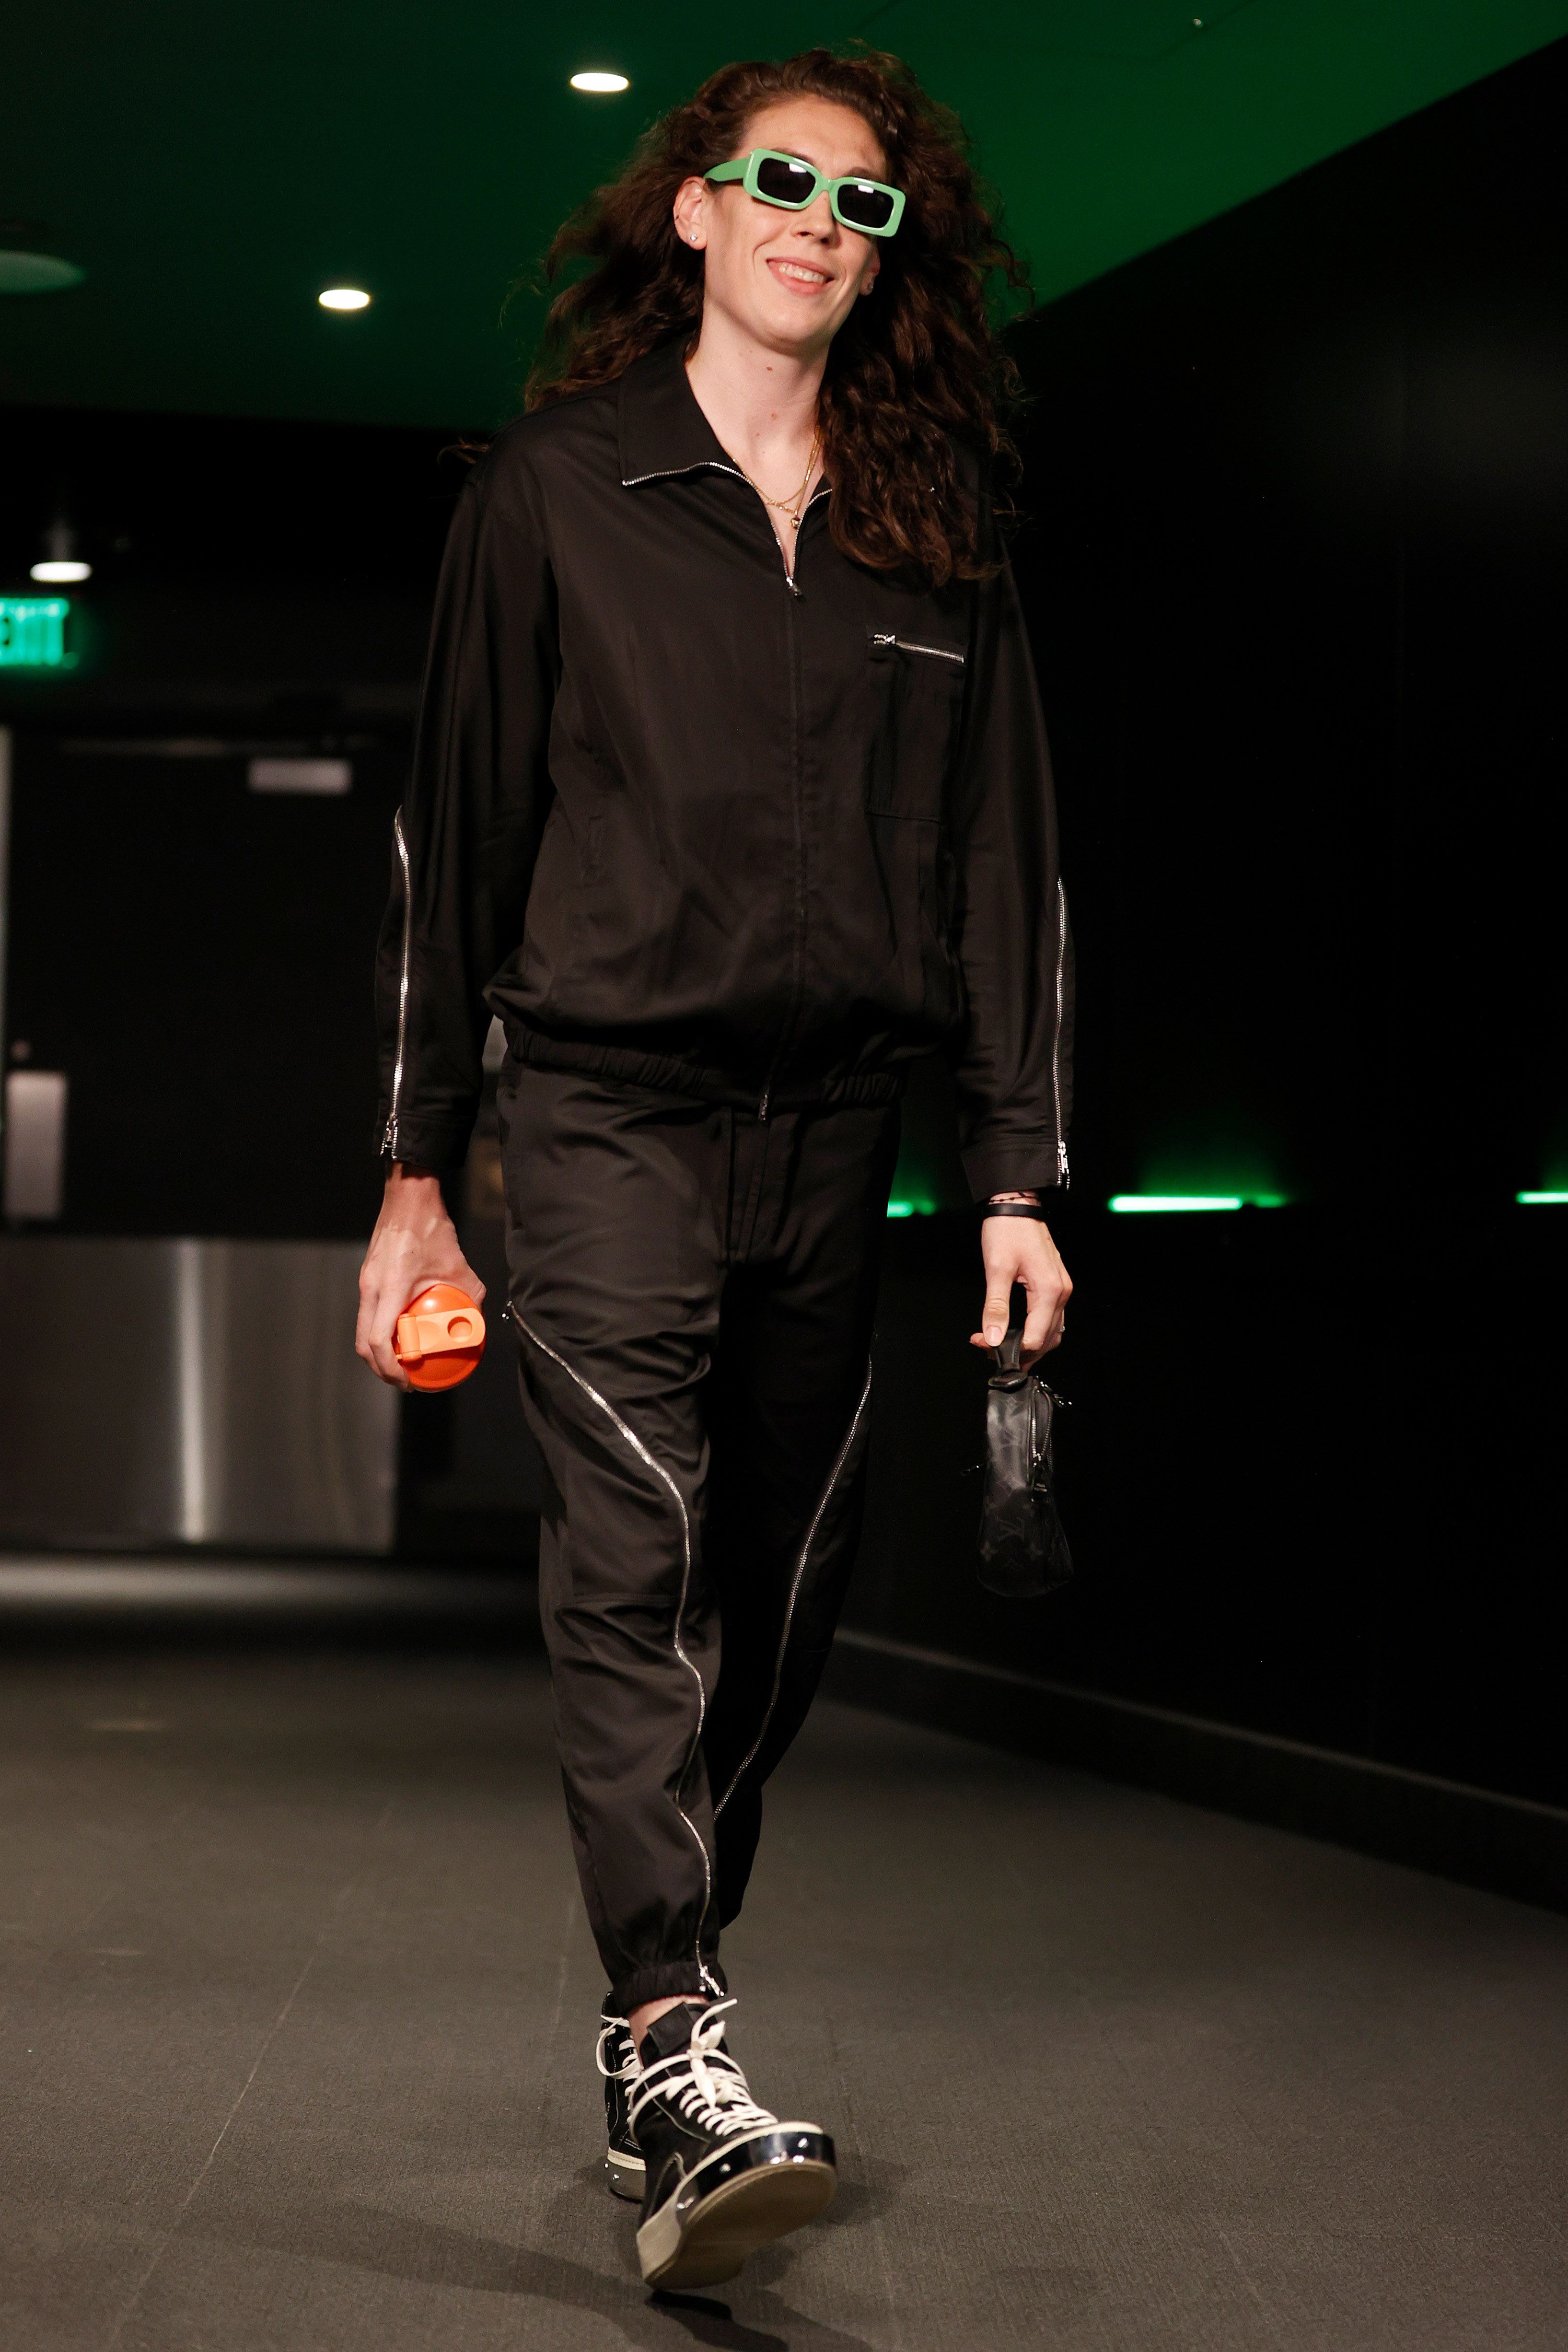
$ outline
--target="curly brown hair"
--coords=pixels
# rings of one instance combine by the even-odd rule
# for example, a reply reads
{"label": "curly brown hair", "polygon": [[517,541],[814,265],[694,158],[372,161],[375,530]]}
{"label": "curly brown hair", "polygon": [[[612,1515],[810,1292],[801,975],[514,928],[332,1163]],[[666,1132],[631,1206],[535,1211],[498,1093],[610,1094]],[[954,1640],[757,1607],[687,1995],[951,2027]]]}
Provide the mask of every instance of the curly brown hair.
{"label": "curly brown hair", "polygon": [[582,259],[595,265],[553,299],[526,394],[529,409],[612,380],[661,343],[696,333],[703,306],[703,259],[677,236],[671,210],[681,183],[744,151],[747,125],[771,101],[801,94],[852,108],[878,137],[891,178],[909,198],[899,232],[883,247],[875,299],[857,302],[831,344],[820,398],[832,539],[851,559],[935,584],[985,576],[954,440],[976,448],[995,470],[1017,467],[1006,423],[1020,394],[1018,374],[992,320],[995,294],[1027,294],[1027,276],[979,196],[958,117],[929,97],[900,58],[867,48],[847,56],[819,47],[781,62],[732,63],[643,134],[621,176],[597,191],[558,231],[543,265],[548,281]]}

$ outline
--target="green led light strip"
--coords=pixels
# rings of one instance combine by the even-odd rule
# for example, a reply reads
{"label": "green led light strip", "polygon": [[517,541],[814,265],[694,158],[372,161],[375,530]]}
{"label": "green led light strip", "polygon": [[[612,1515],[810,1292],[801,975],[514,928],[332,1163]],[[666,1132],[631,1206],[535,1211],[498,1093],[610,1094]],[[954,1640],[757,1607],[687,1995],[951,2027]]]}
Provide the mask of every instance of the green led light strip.
{"label": "green led light strip", "polygon": [[1545,1190],[1542,1191],[1522,1191],[1516,1193],[1515,1198],[1517,1204],[1528,1205],[1568,1204],[1568,1190]]}
{"label": "green led light strip", "polygon": [[[1233,1212],[1247,1206],[1271,1208],[1286,1205],[1286,1195],[1260,1194],[1239,1195],[1175,1194],[1126,1194],[1113,1196],[1106,1205],[1115,1213],[1151,1213]],[[936,1214],[938,1203],[931,1200],[895,1196],[888,1201],[886,1214],[892,1220]],[[1568,1199],[1568,1194],[1520,1195],[1521,1199],[1536,1200]]]}
{"label": "green led light strip", "polygon": [[65,649],[65,627],[70,610],[69,599],[0,596],[0,667],[56,668],[70,666],[73,657]]}
{"label": "green led light strip", "polygon": [[1114,1213],[1152,1213],[1237,1211],[1243,1205],[1240,1196],[1195,1195],[1117,1195],[1111,1198],[1107,1206]]}
{"label": "green led light strip", "polygon": [[1112,1196],[1107,1205],[1115,1213],[1160,1213],[1238,1211],[1244,1206],[1270,1208],[1286,1205],[1285,1195],[1131,1194]]}

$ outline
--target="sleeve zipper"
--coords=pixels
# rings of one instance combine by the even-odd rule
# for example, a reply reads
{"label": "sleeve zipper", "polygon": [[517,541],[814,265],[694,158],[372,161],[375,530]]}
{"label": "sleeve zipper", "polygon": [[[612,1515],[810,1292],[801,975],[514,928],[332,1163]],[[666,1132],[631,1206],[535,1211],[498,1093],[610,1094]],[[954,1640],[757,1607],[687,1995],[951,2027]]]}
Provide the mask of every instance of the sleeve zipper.
{"label": "sleeve zipper", "polygon": [[1058,936],[1055,981],[1055,1024],[1052,1043],[1052,1087],[1059,1181],[1064,1192],[1070,1184],[1069,1162],[1062,1124],[1061,1064],[1064,1004],[1064,974],[1067,932],[1067,910],[1064,884],[1059,876],[1057,889]]}
{"label": "sleeve zipper", "polygon": [[401,868],[403,897],[403,912],[401,951],[396,1053],[389,1113],[383,1139],[383,1151],[396,1153],[397,1126],[404,1065],[410,974],[412,929],[412,893],[410,863],[400,807],[394,816],[394,843]]}

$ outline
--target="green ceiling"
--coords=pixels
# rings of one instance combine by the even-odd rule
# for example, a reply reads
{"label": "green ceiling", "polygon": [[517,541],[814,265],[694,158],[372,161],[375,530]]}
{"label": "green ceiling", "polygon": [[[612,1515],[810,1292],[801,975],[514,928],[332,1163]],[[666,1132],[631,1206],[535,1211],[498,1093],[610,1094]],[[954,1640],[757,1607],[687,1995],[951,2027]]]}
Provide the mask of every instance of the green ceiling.
{"label": "green ceiling", "polygon": [[[82,264],[86,281],[70,292],[0,297],[0,400],[436,425],[485,424],[507,410],[538,312],[527,299],[499,320],[507,288],[532,264],[561,214],[615,163],[641,125],[727,58],[862,36],[898,50],[966,117],[1043,296],[1057,294],[1258,193],[1355,140],[1568,32],[1568,0],[988,0],[984,7],[926,0],[740,0],[722,10],[603,0],[547,10],[480,0],[282,0],[266,11],[197,0],[58,0],[12,20],[0,89],[0,244],[41,247]],[[597,64],[631,75],[627,96],[589,100],[566,87],[570,71]],[[373,308],[355,318],[317,310],[318,288],[344,279],[372,290]]]}

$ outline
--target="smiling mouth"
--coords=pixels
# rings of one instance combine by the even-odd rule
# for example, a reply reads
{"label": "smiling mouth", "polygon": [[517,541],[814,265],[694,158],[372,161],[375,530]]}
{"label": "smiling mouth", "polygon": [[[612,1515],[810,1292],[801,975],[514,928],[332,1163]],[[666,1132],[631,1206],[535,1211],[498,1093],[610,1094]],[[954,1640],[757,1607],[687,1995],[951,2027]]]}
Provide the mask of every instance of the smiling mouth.
{"label": "smiling mouth", "polygon": [[804,290],[815,290],[832,283],[830,274],[820,270],[811,266],[780,258],[770,258],[767,266],[788,283],[800,287]]}

